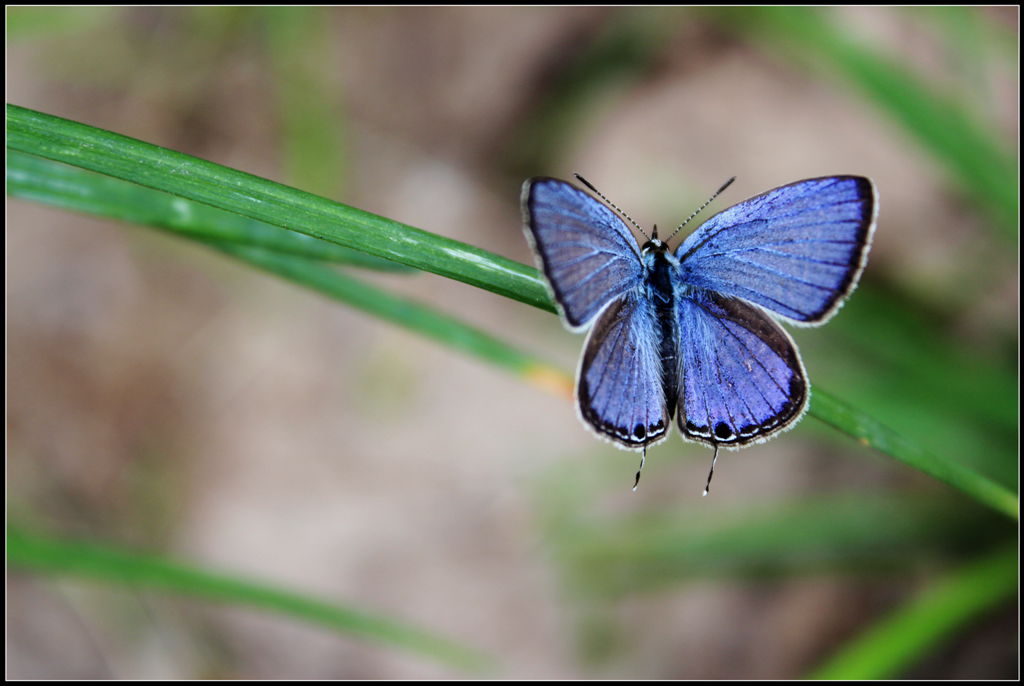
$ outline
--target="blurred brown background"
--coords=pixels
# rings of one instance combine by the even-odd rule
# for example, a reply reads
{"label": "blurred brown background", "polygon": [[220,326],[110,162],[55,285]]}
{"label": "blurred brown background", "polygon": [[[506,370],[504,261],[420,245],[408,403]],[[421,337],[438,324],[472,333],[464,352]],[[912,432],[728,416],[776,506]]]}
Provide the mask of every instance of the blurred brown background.
{"label": "blurred brown background", "polygon": [[[543,515],[546,489],[604,478],[607,489],[590,507],[615,516],[682,501],[713,519],[744,507],[847,487],[941,489],[934,482],[827,431],[813,419],[766,445],[721,457],[711,498],[700,499],[710,455],[674,437],[652,452],[638,494],[629,493],[637,459],[594,440],[578,423],[571,405],[499,370],[175,238],[11,199],[7,207],[8,513],[62,534],[118,543],[385,613],[491,651],[509,678],[786,678],[800,675],[911,590],[911,582],[811,574],[759,581],[711,578],[625,599],[595,618],[564,581]],[[7,45],[7,101],[121,133],[295,186],[531,264],[517,203],[525,176],[583,174],[645,227],[675,225],[730,175],[739,179],[706,214],[796,179],[836,173],[870,175],[881,191],[881,219],[866,278],[927,295],[963,276],[963,259],[987,259],[1000,251],[982,241],[985,219],[948,193],[944,174],[901,129],[862,98],[697,12],[582,8],[350,8],[274,14],[272,10],[179,8],[65,9],[40,33],[22,15]],[[8,574],[7,675],[14,678],[443,678],[459,674],[426,659],[261,613],[77,581]],[[441,277],[367,274],[365,278],[438,307],[571,370],[584,339],[565,333],[554,316]],[[942,47],[911,11],[880,8],[837,9],[837,22],[858,40],[898,57],[942,87],[949,78]],[[913,674],[927,678],[1014,676],[1016,627],[1013,613],[996,616]],[[566,67],[631,25],[652,41],[624,51],[619,71],[573,99]],[[1013,267],[984,287],[978,310],[959,323],[1015,330],[1018,284]],[[985,73],[997,96],[991,124],[1015,143],[1018,123],[1016,72]],[[795,331],[812,381],[833,355],[817,331]],[[304,116],[337,121],[327,139],[288,144]],[[614,626],[614,648],[588,655],[587,626]],[[985,21],[1016,27],[1017,8],[986,10]],[[561,106],[572,124],[531,135],[535,120],[557,120]],[[304,115],[284,106],[316,91]]]}

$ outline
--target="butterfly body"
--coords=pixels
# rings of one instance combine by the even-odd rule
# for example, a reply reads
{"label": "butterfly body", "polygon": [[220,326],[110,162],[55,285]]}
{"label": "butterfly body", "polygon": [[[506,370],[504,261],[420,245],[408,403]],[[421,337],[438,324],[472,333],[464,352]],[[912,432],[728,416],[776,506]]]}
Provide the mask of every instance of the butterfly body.
{"label": "butterfly body", "polygon": [[863,177],[839,176],[811,179],[775,189],[722,211],[704,223],[674,251],[654,234],[640,247],[619,215],[581,189],[555,178],[528,179],[522,192],[525,230],[564,322],[573,331],[589,330],[577,376],[577,406],[582,420],[599,436],[627,449],[640,450],[665,438],[674,419],[685,439],[733,449],[765,439],[795,423],[806,410],[810,389],[793,340],[768,314],[802,325],[819,325],[835,313],[863,270],[877,212],[877,201],[872,183]]}
{"label": "butterfly body", "polygon": [[647,291],[646,295],[653,304],[658,327],[659,348],[662,365],[662,384],[665,397],[667,413],[670,417],[674,414],[677,399],[674,392],[678,385],[679,372],[678,365],[678,322],[674,314],[678,287],[686,288],[673,277],[678,268],[678,261],[671,255],[666,244],[656,238],[647,242],[642,249],[642,257],[645,267],[644,284]]}

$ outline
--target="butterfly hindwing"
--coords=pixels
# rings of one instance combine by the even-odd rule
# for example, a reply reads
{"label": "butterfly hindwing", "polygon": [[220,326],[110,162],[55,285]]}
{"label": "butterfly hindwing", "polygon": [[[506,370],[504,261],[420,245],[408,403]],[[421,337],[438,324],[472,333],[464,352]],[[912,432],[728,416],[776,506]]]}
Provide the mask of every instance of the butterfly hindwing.
{"label": "butterfly hindwing", "polygon": [[598,317],[587,339],[577,378],[577,402],[582,419],[602,436],[634,450],[653,443],[666,436],[671,421],[663,387],[661,353],[659,346],[658,326],[654,304],[635,289],[611,303]]}
{"label": "butterfly hindwing", "polygon": [[683,436],[691,440],[724,446],[739,446],[764,439],[799,419],[806,408],[808,396],[806,377],[796,349],[788,334],[764,312],[740,300],[708,291],[697,290],[679,298],[677,302],[682,370],[678,408],[678,423]]}
{"label": "butterfly hindwing", "polygon": [[745,299],[797,323],[810,325],[823,323],[835,312],[855,285],[865,264],[877,211],[876,193],[870,180],[856,176],[836,176],[805,180],[777,188],[728,208],[703,224],[678,247],[676,254],[680,262],[680,280],[689,285]]}
{"label": "butterfly hindwing", "polygon": [[641,283],[643,268],[636,242],[627,226],[614,212],[586,193],[563,181],[550,178],[535,178],[527,181],[523,188],[523,204],[526,233],[538,256],[540,265],[567,324],[575,330],[584,329],[605,305]]}

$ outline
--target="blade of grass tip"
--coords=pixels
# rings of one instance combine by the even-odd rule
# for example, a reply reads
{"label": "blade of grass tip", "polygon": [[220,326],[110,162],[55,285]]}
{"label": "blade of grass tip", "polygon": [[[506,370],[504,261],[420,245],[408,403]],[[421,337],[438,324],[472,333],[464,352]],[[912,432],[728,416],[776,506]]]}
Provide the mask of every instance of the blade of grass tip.
{"label": "blade of grass tip", "polygon": [[[829,396],[818,390],[818,400],[812,406],[811,412],[827,423],[861,440],[863,444],[874,447],[930,474],[942,474],[947,482],[1016,518],[1018,512],[1016,497],[982,477],[957,464],[942,468],[943,463],[929,457],[926,453],[895,434],[870,417],[834,400],[829,408]],[[37,192],[36,199],[47,202],[48,193],[55,198],[54,203],[66,207],[79,207],[88,212],[91,205],[85,201],[99,194],[103,190],[84,181],[81,187],[75,186],[70,171],[65,171],[60,178],[61,182],[43,192]],[[572,387],[566,375],[543,364],[524,365],[521,360],[511,363],[524,377],[543,388],[568,395],[565,390]],[[317,276],[314,280],[328,279],[326,272]],[[466,335],[456,334],[454,339],[464,339]],[[453,332],[458,329],[453,322],[449,328]],[[339,286],[338,293],[351,289]],[[18,188],[17,184],[9,184],[9,190]],[[287,268],[293,272],[298,268],[293,265]],[[17,163],[20,157],[8,157]],[[79,174],[90,174],[81,170],[74,170]],[[305,265],[303,269],[309,270],[310,265]],[[895,447],[898,452],[889,452]]]}
{"label": "blade of grass tip", "polygon": [[831,394],[816,388],[812,392],[809,414],[823,422],[839,429],[857,439],[864,446],[874,448],[965,493],[1014,519],[1019,521],[1019,500],[1015,494],[983,475],[951,460],[934,455],[911,443],[875,419],[851,407]]}
{"label": "blade of grass tip", "polygon": [[411,273],[416,271],[409,267],[318,239],[130,183],[16,151],[8,150],[6,173],[8,195],[36,201],[74,211],[89,213],[163,229],[197,238],[248,245],[329,262],[383,271]]}
{"label": "blade of grass tip", "polygon": [[[160,228],[203,243],[235,258],[374,315],[512,372],[532,384],[565,397],[572,396],[572,379],[560,370],[482,331],[428,307],[299,257],[273,250],[262,249],[258,240],[247,243],[222,240],[224,232],[209,230],[209,223],[224,222],[230,227],[250,220],[157,191],[73,167],[12,151],[8,156],[8,193],[63,208]],[[302,243],[315,243],[314,248],[342,248],[266,225],[272,238],[303,239]]]}
{"label": "blade of grass tip", "polygon": [[467,283],[552,312],[556,311],[537,270],[462,242],[450,239],[252,175],[94,127],[9,104],[7,108],[7,144],[8,148],[108,175],[271,224]]}
{"label": "blade of grass tip", "polygon": [[478,650],[397,621],[265,584],[246,581],[230,575],[215,573],[155,556],[132,553],[114,547],[79,541],[69,541],[37,536],[10,525],[7,532],[7,560],[14,567],[40,573],[69,575],[118,585],[167,591],[205,598],[213,601],[265,610],[323,626],[335,631],[359,637],[430,657],[456,668],[476,672],[493,669],[494,660]]}
{"label": "blade of grass tip", "polygon": [[1018,590],[1019,578],[1018,551],[1015,547],[1002,550],[966,565],[927,587],[908,602],[846,645],[833,657],[809,675],[812,680],[876,680],[897,678],[919,659],[939,648],[942,643],[982,614],[1001,604],[1010,602]]}

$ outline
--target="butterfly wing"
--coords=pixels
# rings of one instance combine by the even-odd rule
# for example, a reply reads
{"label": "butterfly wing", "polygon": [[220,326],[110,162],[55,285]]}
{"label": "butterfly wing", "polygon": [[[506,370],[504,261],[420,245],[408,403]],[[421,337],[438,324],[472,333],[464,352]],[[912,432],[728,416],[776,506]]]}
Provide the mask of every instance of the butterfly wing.
{"label": "butterfly wing", "polygon": [[666,436],[671,422],[663,386],[659,328],[655,307],[639,290],[633,289],[614,301],[601,312],[587,339],[577,376],[577,401],[581,418],[601,436],[631,449],[638,449],[656,442]]}
{"label": "butterfly wing", "polygon": [[856,176],[833,176],[806,180],[777,188],[733,206],[709,219],[682,243],[675,252],[680,264],[679,278],[686,284],[746,299],[798,324],[819,325],[831,317],[854,287],[865,265],[877,213],[877,197],[870,179]]}
{"label": "butterfly wing", "polygon": [[739,446],[764,439],[798,420],[806,408],[808,397],[805,375],[798,353],[789,335],[763,311],[740,300],[708,291],[697,290],[679,298],[676,306],[679,324],[682,377],[678,407],[678,425],[685,438],[714,445]]}
{"label": "butterfly wing", "polygon": [[643,268],[636,242],[627,226],[614,212],[588,194],[566,182],[551,178],[534,178],[524,182],[522,198],[525,231],[538,257],[539,265],[547,279],[564,320],[574,330],[583,330],[607,304],[641,283]]}
{"label": "butterfly wing", "polygon": [[628,448],[640,448],[665,437],[670,423],[661,374],[660,331],[653,304],[642,293],[643,266],[636,242],[625,223],[611,210],[585,192],[563,181],[549,178],[528,179],[523,188],[523,205],[526,233],[536,251],[542,269],[566,323],[577,331],[595,322],[586,342],[577,377],[577,405],[582,419],[601,436]]}

